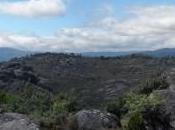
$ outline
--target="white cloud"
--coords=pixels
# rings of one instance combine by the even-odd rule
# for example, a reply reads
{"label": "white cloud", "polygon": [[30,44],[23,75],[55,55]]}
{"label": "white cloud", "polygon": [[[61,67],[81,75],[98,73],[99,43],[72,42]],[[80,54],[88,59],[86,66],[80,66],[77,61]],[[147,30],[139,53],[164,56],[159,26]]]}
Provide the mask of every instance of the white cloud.
{"label": "white cloud", "polygon": [[168,48],[175,47],[175,6],[161,6],[157,7],[143,7],[135,8],[129,11],[133,17],[128,17],[128,19],[120,20],[114,17],[107,17],[94,22],[94,23],[83,27],[67,28],[60,30],[54,35],[49,37],[29,36],[20,35],[12,34],[0,35],[0,45],[5,45],[2,43],[6,43],[6,45],[14,47],[32,49],[32,50],[53,51],[77,51],[75,52],[84,51],[116,51],[139,50],[150,50],[162,48]]}
{"label": "white cloud", "polygon": [[0,2],[0,12],[12,15],[22,16],[27,17],[40,17],[57,16],[62,15],[64,14],[66,9],[65,4],[63,0],[22,0],[24,1],[20,0],[22,1],[8,2]]}

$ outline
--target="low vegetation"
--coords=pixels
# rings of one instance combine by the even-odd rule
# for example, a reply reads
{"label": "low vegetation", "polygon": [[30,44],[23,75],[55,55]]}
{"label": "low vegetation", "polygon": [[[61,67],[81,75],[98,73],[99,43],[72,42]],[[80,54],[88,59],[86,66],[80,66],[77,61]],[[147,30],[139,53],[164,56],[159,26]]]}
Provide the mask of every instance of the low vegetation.
{"label": "low vegetation", "polygon": [[159,76],[149,79],[142,81],[139,89],[141,90],[139,92],[143,94],[147,94],[147,95],[151,93],[155,90],[159,90],[168,88],[169,87],[169,83],[167,81],[167,76],[164,74],[160,74]]}
{"label": "low vegetation", "polygon": [[[27,84],[21,91],[20,93],[16,94],[11,94],[6,92],[0,91],[0,99],[1,111],[10,112],[16,112],[26,114],[36,121],[40,122],[40,126],[49,130],[58,130],[62,129],[68,125],[69,119],[74,112],[78,111],[78,106],[76,98],[70,95],[63,93],[53,95],[53,94],[43,89],[31,84]],[[146,126],[145,122],[149,122],[149,124],[153,123],[157,120],[163,120],[164,124],[169,126],[168,116],[163,114],[160,108],[163,103],[163,99],[158,95],[153,90],[164,89],[168,87],[167,81],[165,77],[155,78],[151,80],[147,80],[139,92],[135,93],[131,92],[120,98],[118,100],[107,103],[106,108],[107,111],[116,115],[121,120],[122,126],[124,130],[145,130]],[[155,126],[153,125],[148,127]]]}
{"label": "low vegetation", "polygon": [[[170,118],[169,114],[166,113],[163,104],[164,104],[164,100],[163,99],[160,95],[153,92],[152,91],[148,93],[142,93],[143,91],[139,92],[141,93],[132,93],[134,92],[129,93],[115,101],[108,103],[106,109],[107,111],[116,115],[120,118],[123,130],[146,130],[146,128],[153,129],[157,129],[155,128],[160,127],[156,125],[162,125],[162,128],[167,128],[167,129],[171,127],[170,124]],[[155,90],[158,88],[154,89]]]}
{"label": "low vegetation", "polygon": [[77,110],[76,106],[76,102],[75,98],[62,93],[58,94],[54,96],[47,92],[42,90],[36,90],[34,86],[26,86],[26,87],[20,95],[14,95],[0,91],[0,98],[1,112],[14,112],[26,114],[38,122],[40,122],[41,127],[44,127],[49,129],[50,130],[52,129],[57,130],[57,126],[58,127],[64,126],[66,122],[69,115]]}
{"label": "low vegetation", "polygon": [[168,128],[167,126],[170,126],[169,121],[169,115],[164,113],[163,109],[163,105],[164,101],[160,96],[154,93],[149,94],[151,95],[142,94],[138,94],[130,93],[128,94],[122,98],[114,102],[114,101],[108,104],[107,107],[107,111],[112,113],[120,117],[121,122],[124,130],[146,130],[146,126],[147,127],[155,129],[152,127],[158,127],[155,125],[162,123],[163,127]]}
{"label": "low vegetation", "polygon": [[156,94],[156,91],[166,89],[169,87],[165,70],[167,70],[175,65],[175,58],[155,58],[136,55],[112,58],[108,57],[95,58],[83,57],[78,55],[56,54],[49,54],[39,54],[25,58],[15,59],[9,62],[0,64],[0,82],[3,86],[0,92],[0,104],[1,112],[15,112],[25,114],[40,123],[41,127],[45,128],[48,130],[59,130],[66,126],[69,121],[69,117],[76,112],[81,109],[96,108],[104,110],[104,104],[106,105],[105,110],[116,115],[120,120],[124,130],[145,130],[145,127],[154,128],[157,124],[161,125],[160,122],[165,126],[169,126],[169,116],[164,113],[163,106],[164,101],[161,96]]}

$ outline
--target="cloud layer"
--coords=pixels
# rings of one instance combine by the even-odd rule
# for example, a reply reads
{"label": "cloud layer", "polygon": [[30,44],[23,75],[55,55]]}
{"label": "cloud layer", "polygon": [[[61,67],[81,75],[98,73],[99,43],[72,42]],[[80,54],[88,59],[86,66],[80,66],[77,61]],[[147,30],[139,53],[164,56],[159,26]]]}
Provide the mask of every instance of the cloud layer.
{"label": "cloud layer", "polygon": [[58,31],[55,35],[47,37],[32,36],[28,36],[16,34],[0,34],[0,46],[5,46],[3,45],[26,49],[32,49],[46,51],[57,51],[55,52],[64,51],[72,51],[76,52],[85,51],[117,51],[140,50],[150,50],[162,48],[168,48],[175,47],[175,6],[156,6],[152,7],[136,7],[128,10],[128,13],[133,16],[123,20],[119,20],[114,17],[106,17],[100,20],[82,27],[69,28],[65,28]]}
{"label": "cloud layer", "polygon": [[63,15],[65,11],[65,2],[64,4],[63,0],[26,0],[28,1],[24,0],[26,1],[9,2],[1,2],[0,5],[0,12],[12,15],[22,16],[27,17],[43,17],[54,16]]}

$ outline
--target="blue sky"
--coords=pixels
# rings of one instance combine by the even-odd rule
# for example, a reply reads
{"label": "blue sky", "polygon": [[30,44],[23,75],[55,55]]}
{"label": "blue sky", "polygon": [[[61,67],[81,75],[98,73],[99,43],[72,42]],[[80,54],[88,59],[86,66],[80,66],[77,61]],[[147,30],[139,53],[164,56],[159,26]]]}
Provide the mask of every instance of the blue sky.
{"label": "blue sky", "polygon": [[[46,51],[49,47],[49,51],[88,51],[116,51],[139,50],[157,49],[167,47],[175,47],[174,43],[175,39],[173,39],[172,33],[173,29],[169,30],[171,26],[174,27],[175,23],[175,16],[172,11],[175,11],[175,0],[7,0],[3,0],[0,4],[0,46],[2,47],[7,46],[22,49],[32,49],[32,46],[36,45],[36,50]],[[165,34],[163,39],[161,33]],[[155,13],[161,13],[158,15]],[[143,20],[149,20],[147,22]]]}
{"label": "blue sky", "polygon": [[[115,10],[116,16],[117,17],[122,18],[126,15],[125,12],[126,8],[133,6],[143,6],[164,5],[168,5],[175,4],[175,0],[125,0],[69,0],[68,5],[66,13],[64,16],[58,16],[47,18],[29,18],[25,17],[13,16],[1,13],[0,18],[0,30],[4,31],[20,33],[28,33],[26,34],[35,33],[38,35],[45,35],[52,34],[60,28],[78,26],[83,24],[87,21],[89,16],[96,11],[96,9],[101,7],[105,5],[105,4],[111,6]],[[14,0],[10,1],[14,2]]]}

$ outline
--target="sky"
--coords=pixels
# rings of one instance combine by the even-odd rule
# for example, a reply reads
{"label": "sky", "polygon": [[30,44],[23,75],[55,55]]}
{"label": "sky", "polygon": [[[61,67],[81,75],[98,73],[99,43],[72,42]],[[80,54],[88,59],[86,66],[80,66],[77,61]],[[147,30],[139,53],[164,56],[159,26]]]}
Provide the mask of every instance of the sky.
{"label": "sky", "polygon": [[153,50],[163,48],[175,48],[175,0],[0,0],[0,47],[11,47],[24,50],[35,51],[66,52],[81,52],[104,51],[130,51]]}

